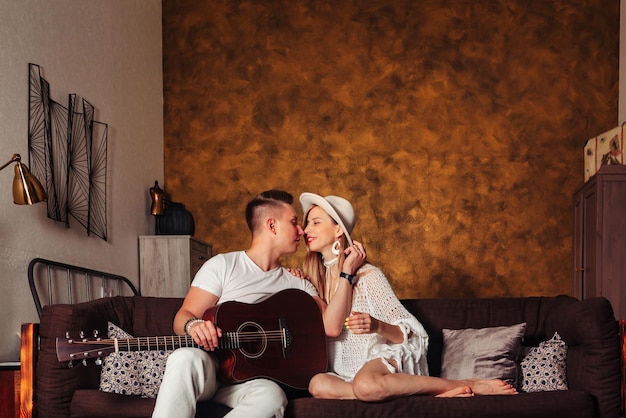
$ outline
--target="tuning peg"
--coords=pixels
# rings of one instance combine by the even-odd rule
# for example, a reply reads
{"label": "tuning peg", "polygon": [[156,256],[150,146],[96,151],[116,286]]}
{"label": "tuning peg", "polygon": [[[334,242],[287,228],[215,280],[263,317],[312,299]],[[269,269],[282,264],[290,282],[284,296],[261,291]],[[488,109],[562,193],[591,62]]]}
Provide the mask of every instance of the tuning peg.
{"label": "tuning peg", "polygon": [[87,361],[88,360],[84,359],[82,361],[83,366],[87,366]]}
{"label": "tuning peg", "polygon": [[81,330],[79,334],[79,336],[82,340],[83,339],[85,334],[83,334],[85,333]]}
{"label": "tuning peg", "polygon": [[98,338],[99,332],[96,328],[94,331],[93,329],[93,336],[94,338]]}
{"label": "tuning peg", "polygon": [[68,368],[70,368],[70,369],[74,367],[74,365],[72,361],[69,361],[68,364]]}
{"label": "tuning peg", "polygon": [[95,361],[95,363],[97,366],[101,366],[103,362],[101,358],[102,357],[98,357]]}
{"label": "tuning peg", "polygon": [[69,331],[66,331],[65,334],[65,338],[67,339],[71,338],[70,337]]}

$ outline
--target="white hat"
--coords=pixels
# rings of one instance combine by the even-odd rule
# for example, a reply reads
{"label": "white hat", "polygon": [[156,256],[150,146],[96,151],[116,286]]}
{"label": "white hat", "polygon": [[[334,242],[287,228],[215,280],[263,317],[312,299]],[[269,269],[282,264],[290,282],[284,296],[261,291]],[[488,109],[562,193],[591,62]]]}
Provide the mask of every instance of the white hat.
{"label": "white hat", "polygon": [[346,236],[349,245],[352,246],[352,241],[350,235],[356,222],[356,218],[354,210],[350,202],[342,197],[329,195],[331,196],[322,197],[316,194],[306,192],[301,194],[299,199],[302,207],[303,213],[306,214],[313,205],[319,206],[321,208],[341,227]]}

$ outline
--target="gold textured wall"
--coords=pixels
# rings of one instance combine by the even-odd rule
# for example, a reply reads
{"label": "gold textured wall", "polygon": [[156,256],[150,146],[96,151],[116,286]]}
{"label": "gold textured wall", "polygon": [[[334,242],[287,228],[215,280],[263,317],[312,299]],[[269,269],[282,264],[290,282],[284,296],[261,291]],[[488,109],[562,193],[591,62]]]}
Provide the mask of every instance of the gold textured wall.
{"label": "gold textured wall", "polygon": [[[571,294],[572,193],[583,181],[583,149],[586,139],[617,126],[619,0],[386,1],[330,0],[213,0],[209,1],[163,0],[165,188],[173,200],[183,202],[196,218],[196,236],[213,244],[214,253],[246,248],[250,239],[243,217],[245,202],[256,193],[269,188],[283,188],[297,196],[303,191],[344,196],[353,202],[359,218],[353,236],[365,242],[371,261],[384,269],[399,297],[478,297]],[[284,259],[286,265],[300,264],[303,249]]]}

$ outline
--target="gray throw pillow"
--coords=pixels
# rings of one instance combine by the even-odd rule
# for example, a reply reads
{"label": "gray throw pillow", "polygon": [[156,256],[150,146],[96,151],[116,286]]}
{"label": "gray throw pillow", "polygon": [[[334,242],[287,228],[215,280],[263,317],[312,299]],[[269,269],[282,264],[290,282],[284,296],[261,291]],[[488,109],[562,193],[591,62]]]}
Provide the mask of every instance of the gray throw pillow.
{"label": "gray throw pillow", "polygon": [[465,329],[457,330],[443,329],[444,344],[443,349],[441,377],[448,379],[466,379],[471,378],[502,379],[516,386],[517,380],[517,358],[520,350],[521,340],[526,328],[526,322],[510,326],[491,327],[478,329]]}

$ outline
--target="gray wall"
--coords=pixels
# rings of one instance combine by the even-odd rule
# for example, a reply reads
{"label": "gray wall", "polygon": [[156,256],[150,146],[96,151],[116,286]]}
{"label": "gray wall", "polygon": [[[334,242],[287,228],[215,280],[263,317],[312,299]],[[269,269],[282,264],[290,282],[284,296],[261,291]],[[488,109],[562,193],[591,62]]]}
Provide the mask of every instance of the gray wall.
{"label": "gray wall", "polygon": [[19,332],[21,323],[38,320],[27,282],[27,265],[33,257],[42,257],[125,275],[138,284],[138,236],[151,233],[154,227],[149,212],[149,189],[155,180],[163,179],[163,148],[161,0],[0,0],[0,164],[10,159],[13,153],[21,154],[24,162],[28,162],[27,134],[28,130],[28,63],[36,63],[42,68],[42,74],[51,85],[51,98],[65,105],[68,93],[76,93],[79,100],[85,98],[96,107],[95,120],[109,124],[107,197],[108,241],[87,234],[85,229],[74,221],[70,227],[47,218],[45,203],[29,206],[14,206],[11,194],[13,167],[0,171],[0,337],[0,361],[17,361],[19,357]]}

